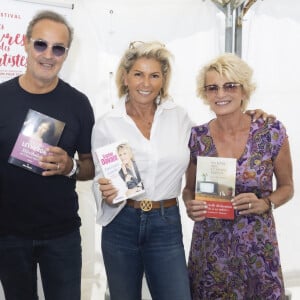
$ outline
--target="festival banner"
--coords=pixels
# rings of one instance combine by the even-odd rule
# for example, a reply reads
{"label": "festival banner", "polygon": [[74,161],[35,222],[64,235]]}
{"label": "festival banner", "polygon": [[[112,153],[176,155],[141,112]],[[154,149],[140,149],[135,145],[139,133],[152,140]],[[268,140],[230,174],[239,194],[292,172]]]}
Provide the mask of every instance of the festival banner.
{"label": "festival banner", "polygon": [[71,9],[62,5],[62,7],[59,6],[59,0],[56,0],[56,5],[51,4],[50,0],[48,5],[45,0],[39,4],[37,0],[31,2],[16,0],[1,0],[0,13],[0,83],[7,80],[20,75],[24,73],[27,65],[27,56],[24,47],[24,40],[28,24],[34,15],[41,10],[50,10],[55,11],[63,15],[68,19],[71,13]]}

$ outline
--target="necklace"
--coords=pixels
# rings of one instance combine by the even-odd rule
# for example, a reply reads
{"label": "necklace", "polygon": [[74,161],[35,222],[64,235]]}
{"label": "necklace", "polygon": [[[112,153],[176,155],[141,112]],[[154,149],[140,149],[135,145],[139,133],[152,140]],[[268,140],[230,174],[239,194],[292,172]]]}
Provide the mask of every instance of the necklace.
{"label": "necklace", "polygon": [[[151,121],[151,119],[146,120],[148,119],[142,117],[138,115],[133,115],[135,114],[131,115],[131,117],[135,122],[138,126],[138,127],[142,127],[144,126],[148,129],[151,129],[153,121],[153,116]],[[144,125],[142,125],[143,123]]]}
{"label": "necklace", "polygon": [[132,119],[135,123],[138,128],[144,136],[148,139],[150,138],[150,135],[152,127],[153,120],[156,108],[156,107],[155,103],[152,107],[148,107],[145,109],[141,110],[137,110],[135,106],[131,104],[129,100],[126,104],[126,109],[127,113]]}
{"label": "necklace", "polygon": [[[132,105],[128,100],[127,105],[127,113],[135,122],[142,123],[150,127],[152,126],[154,116],[156,108],[156,105],[153,106],[149,109],[142,111],[138,111],[134,105]],[[149,112],[150,110],[150,114]]]}

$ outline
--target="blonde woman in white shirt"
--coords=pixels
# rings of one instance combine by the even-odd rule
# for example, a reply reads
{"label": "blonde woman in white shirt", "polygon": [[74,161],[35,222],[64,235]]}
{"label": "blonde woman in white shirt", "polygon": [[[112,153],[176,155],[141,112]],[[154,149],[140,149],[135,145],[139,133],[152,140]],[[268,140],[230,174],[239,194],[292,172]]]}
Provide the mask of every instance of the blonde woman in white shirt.
{"label": "blonde woman in white shirt", "polygon": [[157,42],[146,43],[142,42],[132,42],[122,58],[118,67],[116,80],[120,101],[115,108],[100,118],[95,125],[92,137],[92,145],[93,149],[121,140],[127,140],[132,149],[146,193],[117,205],[113,204],[113,200],[117,195],[117,191],[102,174],[98,161],[94,155],[96,177],[94,181],[94,191],[98,210],[97,221],[102,227],[102,251],[109,287],[111,300],[140,300],[144,272],[151,295],[154,300],[191,300],[184,249],[182,239],[182,229],[177,199],[181,192],[181,182],[189,161],[189,153],[188,144],[192,123],[184,109],[176,105],[168,95],[168,87],[171,74],[170,53],[163,45]]}
{"label": "blonde woman in white shirt", "polygon": [[[152,299],[167,300],[191,300],[182,235],[181,224],[177,199],[181,191],[181,180],[189,162],[189,150],[187,146],[192,123],[185,111],[174,103],[168,96],[168,89],[171,72],[170,53],[162,44],[156,42],[152,43],[133,42],[121,60],[117,74],[117,86],[121,99],[117,106],[98,120],[93,130],[92,143],[92,149],[117,141],[126,139],[131,147],[145,188],[146,194],[124,202],[117,206],[111,203],[118,192],[102,176],[98,160],[94,160],[96,167],[95,190],[98,201],[97,222],[102,225],[102,249],[110,293],[111,300],[140,300],[143,274],[145,273]],[[141,200],[150,198],[152,209],[148,211],[143,211],[140,206]]]}

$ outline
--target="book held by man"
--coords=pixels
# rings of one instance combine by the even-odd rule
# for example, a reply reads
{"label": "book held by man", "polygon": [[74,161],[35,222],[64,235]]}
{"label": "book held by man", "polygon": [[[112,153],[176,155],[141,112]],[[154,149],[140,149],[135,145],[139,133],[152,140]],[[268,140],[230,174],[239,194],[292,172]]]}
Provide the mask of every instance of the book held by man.
{"label": "book held by man", "polygon": [[206,201],[208,207],[206,217],[209,218],[234,219],[234,210],[231,201],[235,194],[236,166],[236,159],[232,158],[213,157],[197,156],[197,166],[196,181],[195,196],[196,200]]}
{"label": "book held by man", "polygon": [[134,156],[131,146],[129,145],[127,141],[119,141],[99,148],[94,151],[101,167],[104,177],[110,179],[115,188],[118,190],[118,195],[113,201],[113,203],[117,203],[125,200],[142,194],[145,192],[143,184]]}
{"label": "book held by man", "polygon": [[65,123],[35,110],[29,109],[23,124],[9,158],[8,162],[14,165],[18,166],[35,173],[40,174],[45,170],[39,166],[39,158],[42,156],[48,155],[47,149],[51,146],[57,146],[65,125]]}

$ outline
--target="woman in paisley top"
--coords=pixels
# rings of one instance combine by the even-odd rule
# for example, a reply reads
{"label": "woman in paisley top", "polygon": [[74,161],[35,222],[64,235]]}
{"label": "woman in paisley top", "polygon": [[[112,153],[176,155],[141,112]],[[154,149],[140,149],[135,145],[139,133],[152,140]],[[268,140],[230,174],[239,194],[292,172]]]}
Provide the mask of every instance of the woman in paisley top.
{"label": "woman in paisley top", "polygon": [[[276,208],[286,203],[293,195],[292,165],[288,140],[286,130],[281,122],[265,123],[260,119],[253,121],[250,116],[244,113],[250,97],[255,88],[252,79],[252,70],[245,62],[235,55],[227,53],[218,57],[202,68],[197,79],[197,91],[199,95],[215,114],[216,118],[205,124],[192,128],[189,144],[191,154],[191,158],[187,173],[186,185],[183,194],[189,217],[195,221],[194,226],[188,266],[193,299],[227,299],[273,299],[285,299],[281,265],[272,208]],[[205,218],[207,206],[206,202],[195,200],[196,156],[212,156],[236,158],[236,193],[231,202],[235,211],[234,220]],[[276,180],[276,188],[274,191],[272,179],[274,173]]]}

